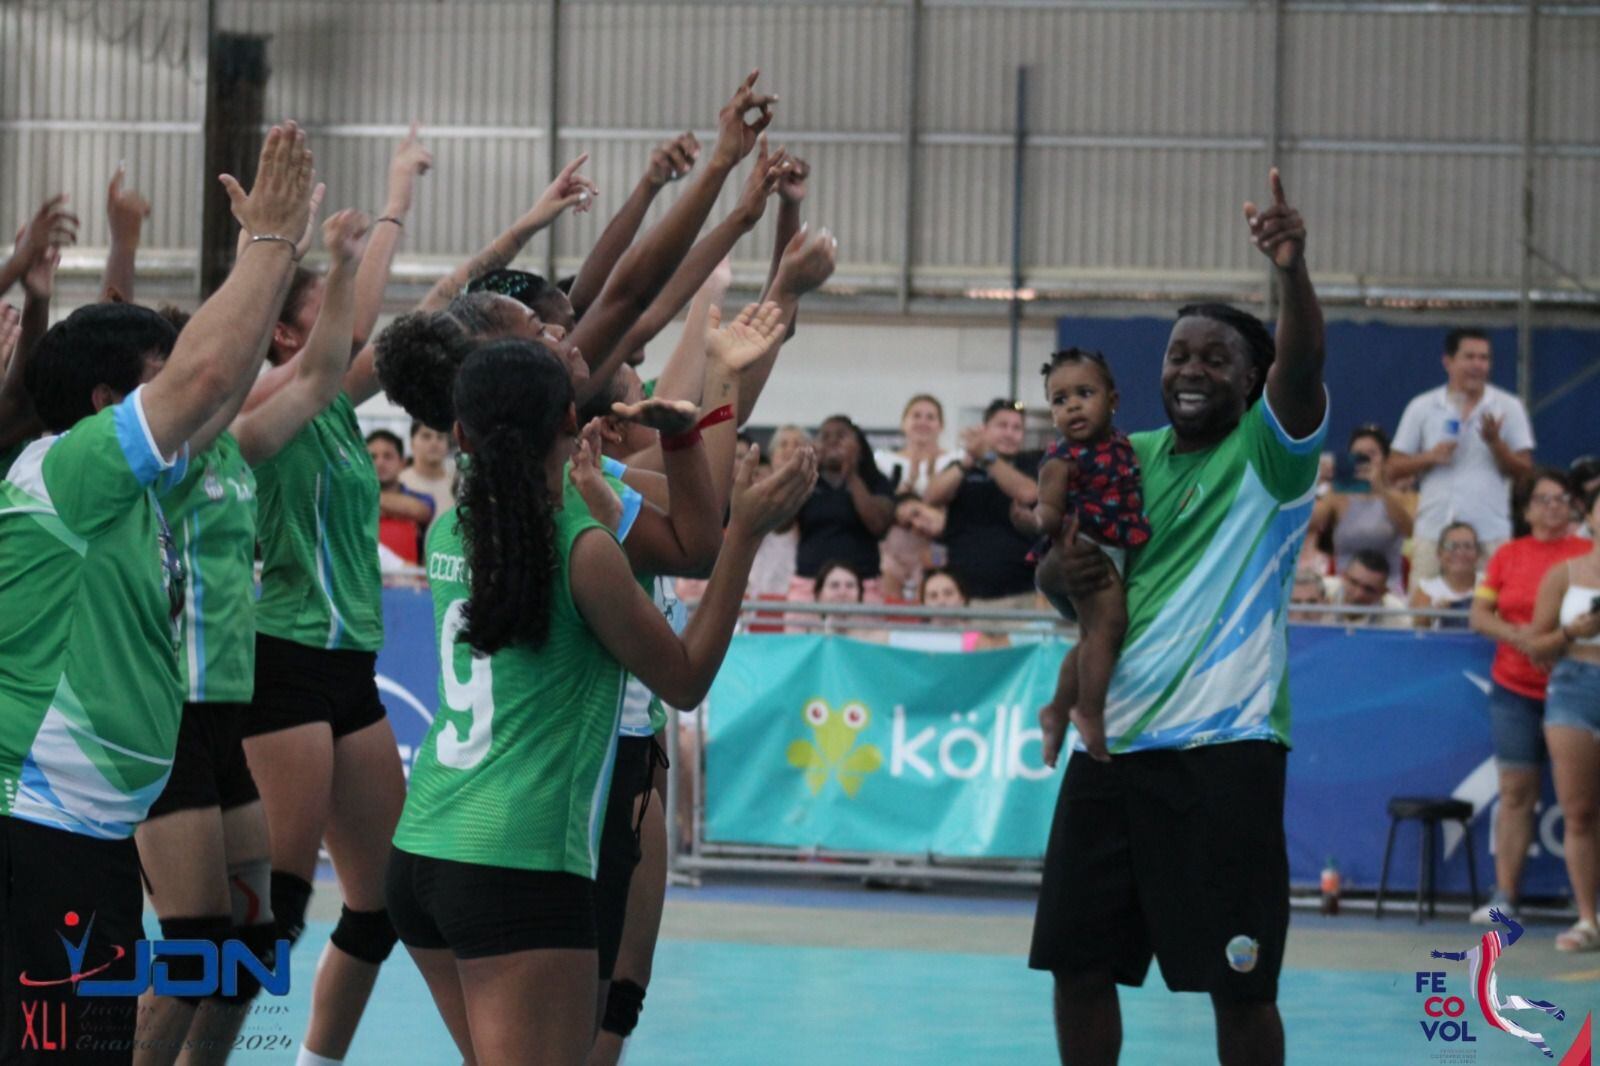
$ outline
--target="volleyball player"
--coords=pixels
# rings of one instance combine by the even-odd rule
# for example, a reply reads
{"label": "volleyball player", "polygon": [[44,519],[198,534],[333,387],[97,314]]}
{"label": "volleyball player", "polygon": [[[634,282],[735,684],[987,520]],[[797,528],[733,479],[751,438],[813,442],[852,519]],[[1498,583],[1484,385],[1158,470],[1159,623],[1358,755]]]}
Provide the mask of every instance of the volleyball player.
{"label": "volleyball player", "polygon": [[[501,340],[479,348],[463,362],[454,391],[458,440],[468,457],[461,505],[430,532],[428,553],[436,622],[444,654],[440,711],[418,757],[389,872],[389,901],[397,923],[463,1056],[471,1063],[582,1063],[591,1043],[597,974],[593,881],[605,788],[614,751],[623,669],[634,673],[676,706],[693,706],[710,686],[734,627],[749,565],[761,536],[794,514],[814,479],[814,460],[807,452],[755,484],[753,455],[740,472],[728,534],[702,606],[679,639],[635,581],[629,563],[609,531],[585,511],[562,507],[564,471],[577,431],[571,377],[541,346]],[[694,431],[666,438],[668,452],[700,452]],[[512,555],[504,545],[530,546]]]}
{"label": "volleyball player", "polygon": [[[21,996],[53,1010],[75,1004],[76,973],[101,966],[107,977],[130,977],[134,959],[127,946],[142,938],[140,881],[133,833],[167,782],[179,733],[182,691],[176,650],[187,577],[154,489],[183,477],[186,442],[236,402],[256,374],[292,268],[293,245],[305,228],[313,162],[302,132],[291,122],[268,133],[249,195],[227,177],[235,212],[251,238],[229,278],[195,315],[181,338],[155,311],[115,303],[81,308],[47,333],[27,366],[25,385],[47,434],[23,450],[0,489],[0,643],[0,817],[0,934],[5,962],[0,981],[1,1044],[16,1061],[48,1061],[56,1055],[23,1045]],[[91,1045],[74,1047],[74,1062],[129,1062],[134,1034],[133,1000],[99,1010]]]}

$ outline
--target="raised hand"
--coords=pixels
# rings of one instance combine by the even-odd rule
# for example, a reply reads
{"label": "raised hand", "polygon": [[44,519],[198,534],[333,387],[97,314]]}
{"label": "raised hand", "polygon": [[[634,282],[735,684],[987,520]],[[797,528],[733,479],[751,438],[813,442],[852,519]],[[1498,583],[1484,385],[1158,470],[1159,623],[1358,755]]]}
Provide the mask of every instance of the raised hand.
{"label": "raised hand", "polygon": [[797,449],[781,464],[760,480],[755,478],[760,456],[759,446],[751,446],[738,467],[732,491],[730,527],[736,525],[757,538],[789,524],[809,497],[817,481],[817,460],[815,452],[808,446]]}
{"label": "raised hand", "polygon": [[1503,912],[1498,908],[1491,908],[1489,911],[1489,916],[1492,922],[1504,924],[1509,924]]}
{"label": "raised hand", "polygon": [[1503,425],[1503,418],[1485,412],[1480,421],[1480,434],[1484,442],[1492,447],[1501,440],[1501,433]]}
{"label": "raised hand", "polygon": [[983,426],[970,426],[963,429],[960,434],[962,447],[968,458],[976,464],[988,450],[988,442]]}
{"label": "raised hand", "polygon": [[779,186],[784,175],[788,172],[792,165],[786,152],[781,148],[774,154],[769,154],[767,136],[763,132],[758,139],[759,146],[756,163],[747,179],[738,203],[738,209],[752,226],[763,216],[769,199]]}
{"label": "raised hand", "polygon": [[151,203],[134,189],[124,188],[125,168],[119,163],[108,187],[106,207],[108,223],[113,240],[136,243],[139,239],[143,221],[151,215]]}
{"label": "raised hand", "polygon": [[714,305],[708,310],[706,344],[708,358],[734,372],[741,371],[757,361],[782,339],[785,333],[784,313],[777,303],[769,302],[760,305],[752,304],[746,306],[734,320],[725,326],[721,325],[721,309]]}
{"label": "raised hand", "polygon": [[[754,70],[743,81],[730,100],[718,114],[718,137],[713,155],[723,166],[732,167],[755,149],[757,136],[772,122],[771,105],[779,101],[777,96],[757,92],[754,87],[759,75],[759,70]],[[746,121],[746,115],[753,110],[757,112],[752,121]]]}
{"label": "raised hand", "polygon": [[53,295],[54,282],[61,255],[59,247],[52,246],[32,262],[22,279],[23,288],[30,298],[40,301],[48,301]]}
{"label": "raised hand", "polygon": [[576,172],[589,160],[589,153],[584,153],[565,166],[536,202],[532,211],[544,221],[552,220],[569,207],[576,213],[583,213],[591,208],[599,191],[593,180]]}
{"label": "raised hand", "polygon": [[0,303],[0,374],[3,374],[11,359],[21,335],[21,313],[10,303]]}
{"label": "raised hand", "polygon": [[251,236],[289,237],[292,242],[303,234],[309,217],[309,198],[314,176],[312,151],[306,146],[305,133],[292,120],[270,130],[261,151],[255,184],[247,195],[234,176],[223,174],[218,177],[229,195],[233,215]]}
{"label": "raised hand", "polygon": [[699,142],[693,133],[687,131],[677,137],[662,142],[651,151],[644,179],[654,188],[658,189],[687,175],[693,167],[700,152]]}
{"label": "raised hand", "polygon": [[790,168],[780,177],[777,190],[780,200],[787,205],[797,206],[805,199],[807,192],[807,180],[809,176],[809,165],[807,161],[791,154],[789,158]]}
{"label": "raised hand", "polygon": [[1306,234],[1304,221],[1298,211],[1287,204],[1278,167],[1272,167],[1268,173],[1272,202],[1265,210],[1259,210],[1253,201],[1247,201],[1244,206],[1245,218],[1250,227],[1252,243],[1280,269],[1287,270],[1298,266],[1303,258]]}
{"label": "raised hand", "polygon": [[79,219],[66,210],[67,194],[57,194],[45,202],[18,232],[13,256],[23,263],[33,263],[49,249],[70,246],[76,242]]}
{"label": "raised hand", "polygon": [[809,226],[804,224],[785,247],[772,289],[791,298],[798,298],[821,287],[833,273],[836,263],[838,242],[825,226],[813,235],[808,232]]}
{"label": "raised hand", "polygon": [[433,164],[431,152],[420,142],[418,121],[413,120],[406,136],[397,147],[390,163],[387,200],[383,216],[404,218],[411,208],[415,179],[429,172]]}
{"label": "raised hand", "polygon": [[629,404],[619,402],[612,405],[613,414],[620,419],[635,422],[669,436],[687,432],[695,426],[701,414],[696,405],[687,401],[676,401],[657,398],[648,398],[637,403]]}
{"label": "raised hand", "polygon": [[370,218],[356,209],[344,209],[334,214],[322,224],[323,247],[328,251],[333,267],[340,267],[360,260],[365,244],[365,237],[370,225]]}
{"label": "raised hand", "polygon": [[569,476],[573,485],[579,492],[593,517],[615,532],[619,529],[624,510],[621,500],[603,476],[600,464],[602,444],[602,419],[591,419],[581,432],[572,457]]}
{"label": "raised hand", "polygon": [[308,214],[305,230],[295,248],[295,260],[300,260],[309,251],[317,225],[320,209],[326,193],[326,187],[324,183],[317,183],[311,193],[308,203]]}

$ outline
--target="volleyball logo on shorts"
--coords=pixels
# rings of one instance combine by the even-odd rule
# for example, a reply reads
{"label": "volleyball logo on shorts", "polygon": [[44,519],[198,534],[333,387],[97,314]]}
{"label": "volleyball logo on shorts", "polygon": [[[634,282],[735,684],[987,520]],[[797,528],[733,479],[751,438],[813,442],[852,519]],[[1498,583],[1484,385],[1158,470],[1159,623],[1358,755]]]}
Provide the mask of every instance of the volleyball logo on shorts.
{"label": "volleyball logo on shorts", "polygon": [[807,785],[813,795],[819,795],[830,777],[835,778],[847,796],[854,799],[866,777],[883,766],[883,752],[874,744],[858,743],[862,732],[871,721],[871,713],[863,703],[853,701],[836,710],[822,699],[813,699],[805,705],[801,715],[812,731],[812,738],[794,740],[787,749],[787,760],[791,766],[804,771]]}

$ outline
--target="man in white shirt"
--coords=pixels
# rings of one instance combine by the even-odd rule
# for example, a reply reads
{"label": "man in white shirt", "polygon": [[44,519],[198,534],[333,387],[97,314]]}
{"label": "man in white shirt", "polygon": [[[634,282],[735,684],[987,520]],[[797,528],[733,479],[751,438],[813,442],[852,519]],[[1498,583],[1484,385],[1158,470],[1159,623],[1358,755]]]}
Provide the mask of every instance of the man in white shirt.
{"label": "man in white shirt", "polygon": [[1532,473],[1534,440],[1527,412],[1518,397],[1487,383],[1492,360],[1490,342],[1482,331],[1456,328],[1447,335],[1443,363],[1448,383],[1415,397],[1406,408],[1394,438],[1386,472],[1391,480],[1414,476],[1420,479],[1420,504],[1414,528],[1413,581],[1436,576],[1439,571],[1436,543],[1444,527],[1457,520],[1471,523],[1483,545],[1485,558],[1512,535],[1509,493],[1513,479]]}
{"label": "man in white shirt", "polygon": [[1389,562],[1384,553],[1371,549],[1361,549],[1354,554],[1340,577],[1325,579],[1326,603],[1351,607],[1383,608],[1391,614],[1345,614],[1324,616],[1318,620],[1337,624],[1399,628],[1411,625],[1410,617],[1396,612],[1403,611],[1407,603],[1389,590]]}

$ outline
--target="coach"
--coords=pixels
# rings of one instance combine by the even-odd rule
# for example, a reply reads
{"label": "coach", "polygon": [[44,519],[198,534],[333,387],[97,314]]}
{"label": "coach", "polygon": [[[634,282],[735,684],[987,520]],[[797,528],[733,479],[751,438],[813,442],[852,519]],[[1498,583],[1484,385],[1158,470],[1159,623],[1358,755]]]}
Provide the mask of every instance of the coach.
{"label": "coach", "polygon": [[[1326,424],[1322,315],[1303,260],[1305,229],[1273,169],[1270,206],[1244,205],[1252,241],[1273,263],[1281,301],[1276,343],[1256,317],[1222,304],[1194,305],[1181,310],[1165,351],[1161,385],[1170,427],[1133,436],[1153,538],[1131,561],[1127,578],[1129,629],[1108,697],[1104,724],[1110,758],[1099,762],[1080,749],[1070,757],[1051,832],[1029,964],[1055,976],[1055,1016],[1061,1057],[1074,1065],[1116,1062],[1123,1036],[1116,984],[1142,985],[1153,954],[1170,990],[1210,993],[1216,1014],[1218,1056],[1222,1063],[1282,1063],[1284,1033],[1275,1000],[1288,923],[1288,869],[1282,818],[1289,729],[1286,626],[1296,552],[1305,535]],[[1107,580],[1105,555],[1091,545],[1062,537],[1040,565],[1039,585],[1050,596],[1091,591]],[[1044,720],[1046,759],[1054,763],[1066,722]]]}

